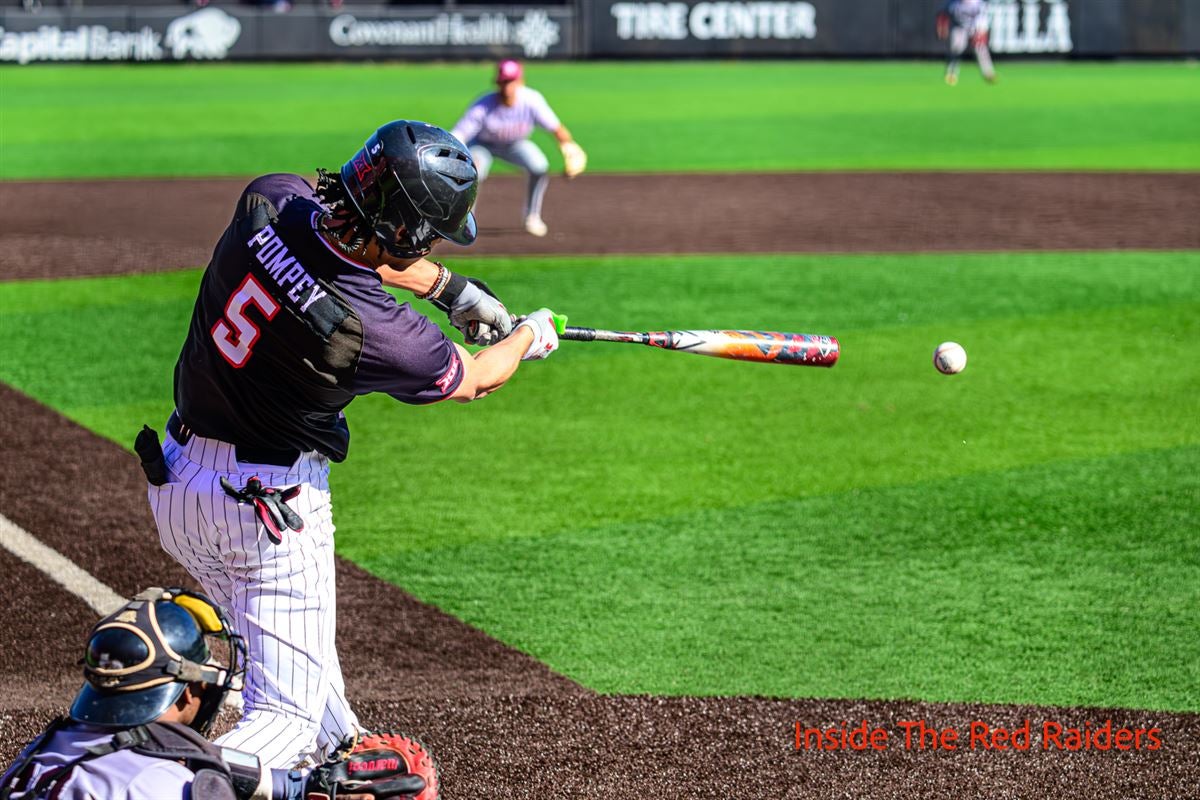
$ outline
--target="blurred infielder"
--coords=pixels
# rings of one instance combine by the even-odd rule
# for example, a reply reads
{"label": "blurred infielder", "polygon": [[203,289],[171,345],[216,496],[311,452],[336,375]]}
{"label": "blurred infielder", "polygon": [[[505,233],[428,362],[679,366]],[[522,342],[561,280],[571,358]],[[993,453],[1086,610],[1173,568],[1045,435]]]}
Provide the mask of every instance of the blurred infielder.
{"label": "blurred infielder", "polygon": [[[329,464],[346,458],[350,437],[342,411],[355,397],[377,391],[409,404],[475,400],[503,386],[523,359],[546,358],[558,345],[549,310],[535,311],[517,325],[484,283],[459,275],[424,257],[441,238],[467,245],[475,239],[476,167],[462,144],[438,127],[404,120],[383,125],[336,174],[320,169],[316,189],[297,174],[271,174],[256,179],[245,189],[202,277],[189,331],[175,370],[175,406],[161,451],[153,430],[144,430],[136,446],[150,482],[149,497],[162,544],[230,615],[247,642],[248,661],[243,718],[219,743],[259,755],[265,765],[286,767],[344,740],[359,724],[347,701],[335,644],[334,528],[328,482]],[[408,290],[442,308],[470,344],[489,345],[473,355],[446,337],[434,323],[384,290],[386,285]],[[367,619],[358,624],[386,624],[386,620]],[[417,467],[400,461],[397,472]]]}
{"label": "blurred infielder", "polygon": [[541,93],[524,85],[522,64],[509,58],[499,62],[495,79],[497,91],[482,95],[471,104],[450,132],[468,147],[478,169],[481,182],[488,176],[493,158],[499,158],[520,168],[529,175],[524,210],[525,230],[536,237],[546,236],[547,227],[541,215],[545,193],[549,183],[547,158],[540,148],[529,138],[536,124],[548,131],[557,139],[564,161],[564,173],[569,178],[580,174],[586,167],[586,155],[551,108]]}
{"label": "blurred infielder", "polygon": [[988,0],[947,0],[937,15],[937,32],[939,39],[948,40],[948,57],[945,75],[946,84],[957,85],[960,60],[969,43],[974,50],[982,75],[989,83],[995,81],[996,77],[988,45]]}

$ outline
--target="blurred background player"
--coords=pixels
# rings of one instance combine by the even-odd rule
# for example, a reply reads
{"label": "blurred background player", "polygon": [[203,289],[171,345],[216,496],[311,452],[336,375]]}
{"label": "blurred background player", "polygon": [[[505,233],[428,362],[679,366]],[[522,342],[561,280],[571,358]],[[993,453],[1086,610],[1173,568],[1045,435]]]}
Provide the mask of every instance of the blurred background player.
{"label": "blurred background player", "polygon": [[990,83],[995,82],[996,77],[988,45],[988,0],[947,0],[938,13],[936,22],[938,39],[948,40],[948,55],[944,81],[951,86],[957,85],[960,60],[969,43],[973,49],[983,77]]}
{"label": "blurred background player", "polygon": [[478,98],[467,109],[450,132],[468,147],[482,181],[488,176],[493,158],[499,158],[520,168],[529,175],[524,211],[525,230],[536,237],[546,236],[547,227],[540,214],[549,180],[547,158],[540,148],[529,138],[535,125],[549,131],[556,139],[563,153],[567,176],[572,177],[582,171],[586,158],[566,127],[562,124],[541,93],[525,85],[522,65],[515,60],[507,59],[498,63],[495,81],[497,89]]}

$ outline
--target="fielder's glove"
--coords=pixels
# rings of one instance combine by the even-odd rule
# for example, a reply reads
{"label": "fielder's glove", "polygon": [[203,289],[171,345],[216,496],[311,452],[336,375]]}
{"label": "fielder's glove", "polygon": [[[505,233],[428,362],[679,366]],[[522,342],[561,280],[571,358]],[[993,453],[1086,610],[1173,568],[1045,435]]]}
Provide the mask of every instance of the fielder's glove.
{"label": "fielder's glove", "polygon": [[494,344],[505,338],[513,330],[513,320],[504,305],[484,281],[454,273],[439,264],[445,275],[439,280],[432,293],[422,296],[447,314],[452,325],[462,333],[466,344],[488,346]]}
{"label": "fielder's glove", "polygon": [[440,782],[437,764],[423,744],[414,738],[395,732],[363,733],[347,738],[328,758],[309,773],[305,786],[305,800],[327,800],[370,799],[437,800],[440,796]]}
{"label": "fielder's glove", "polygon": [[574,141],[561,143],[560,148],[564,163],[564,175],[568,178],[573,178],[585,171],[587,164],[587,156],[584,150]]}
{"label": "fielder's glove", "polygon": [[559,344],[558,331],[553,313],[550,309],[542,308],[520,319],[514,331],[524,327],[529,328],[533,334],[533,340],[520,360],[538,360],[546,358],[557,349]]}

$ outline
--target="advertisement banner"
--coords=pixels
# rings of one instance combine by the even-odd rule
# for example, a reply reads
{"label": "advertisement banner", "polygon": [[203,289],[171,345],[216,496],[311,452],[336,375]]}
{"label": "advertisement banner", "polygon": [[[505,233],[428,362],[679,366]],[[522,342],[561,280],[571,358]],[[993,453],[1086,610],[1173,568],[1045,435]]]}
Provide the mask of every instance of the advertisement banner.
{"label": "advertisement banner", "polygon": [[1009,54],[1059,54],[1072,52],[1073,44],[1069,4],[1067,0],[991,0],[989,6],[990,28],[989,47],[994,53]]}
{"label": "advertisement banner", "polygon": [[496,10],[452,11],[436,8],[398,10],[343,7],[343,11],[325,21],[323,50],[339,58],[384,57],[453,58],[472,57],[512,57],[539,59],[576,55],[574,10],[562,7],[505,8]]}
{"label": "advertisement banner", "polygon": [[[536,6],[462,5],[411,6],[298,4],[285,14],[239,5],[188,7],[143,5],[45,8],[35,13],[11,8],[0,10],[0,62],[22,64],[63,61],[190,62],[267,59],[293,60],[563,58],[784,57],[942,57],[948,45],[936,38],[934,19],[945,0],[577,0],[577,5]],[[1195,55],[1200,44],[1200,0],[990,0],[986,15],[991,50],[998,55],[1040,56]]]}
{"label": "advertisement banner", "polygon": [[692,0],[672,2],[648,2],[644,0],[602,0],[593,4],[590,25],[590,51],[596,56],[718,56],[743,54],[772,55],[812,54],[836,51],[831,14],[837,0],[780,0],[776,2],[713,2]]}
{"label": "advertisement banner", "polygon": [[0,61],[21,64],[62,61],[103,62],[109,61],[148,62],[192,60],[222,60],[242,54],[252,56],[256,50],[253,42],[259,15],[238,16],[237,12],[210,6],[201,9],[149,8],[74,9],[63,11],[44,11],[34,14],[8,12],[0,20]]}
{"label": "advertisement banner", "polygon": [[145,6],[52,10],[31,13],[9,10],[0,13],[0,61],[21,64],[62,61],[129,61],[138,62],[243,60],[269,58],[301,59],[424,58],[495,58],[507,56],[534,59],[574,57],[578,52],[574,9],[563,7],[511,7],[448,11],[442,6],[398,9],[382,6],[343,6],[340,11],[322,8],[298,8],[286,14],[264,13],[257,10],[209,5],[199,9]]}

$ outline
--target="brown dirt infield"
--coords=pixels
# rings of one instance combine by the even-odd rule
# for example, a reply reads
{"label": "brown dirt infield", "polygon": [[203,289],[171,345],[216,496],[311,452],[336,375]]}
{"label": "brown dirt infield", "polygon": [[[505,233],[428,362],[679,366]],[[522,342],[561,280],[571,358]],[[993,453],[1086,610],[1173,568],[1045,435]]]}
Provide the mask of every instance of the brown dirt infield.
{"label": "brown dirt infield", "polygon": [[[572,181],[556,179],[548,192],[545,216],[551,234],[539,240],[521,228],[522,180],[502,175],[484,184],[479,201],[480,239],[468,250],[445,245],[438,255],[461,259],[472,255],[606,253],[898,252],[1054,249],[1200,249],[1200,173],[810,173],[771,175],[582,176]],[[6,209],[6,223],[0,231],[0,252],[21,255],[5,257],[0,279],[144,272],[205,265],[246,180],[217,180],[54,182],[0,182],[0,206]]]}
{"label": "brown dirt infield", "polygon": [[[499,642],[341,560],[339,567],[339,645],[351,696],[367,724],[405,727],[425,737],[444,765],[446,800],[492,797],[539,798],[947,798],[1185,798],[1200,785],[1200,715],[1142,711],[949,704],[891,701],[598,696]],[[590,176],[551,187],[548,238],[535,240],[518,229],[520,181],[498,177],[484,189],[479,253],[869,251],[1200,247],[1200,175],[976,174],[619,177]],[[135,457],[0,383],[0,512],[123,594],[153,583],[184,581],[182,570],[158,548]],[[107,182],[103,183],[0,184],[0,199],[11,217],[0,236],[6,256],[0,279],[129,273],[203,264],[243,181]],[[76,658],[93,615],[84,603],[0,548],[0,569],[10,587],[0,630],[0,766],[69,700],[78,684]],[[896,721],[916,719],[965,731],[972,720],[1000,726],[1085,723],[1160,729],[1161,750],[1043,751],[955,751],[905,750]],[[879,752],[795,751],[794,725],[825,727],[864,720],[889,730],[891,747]]]}

